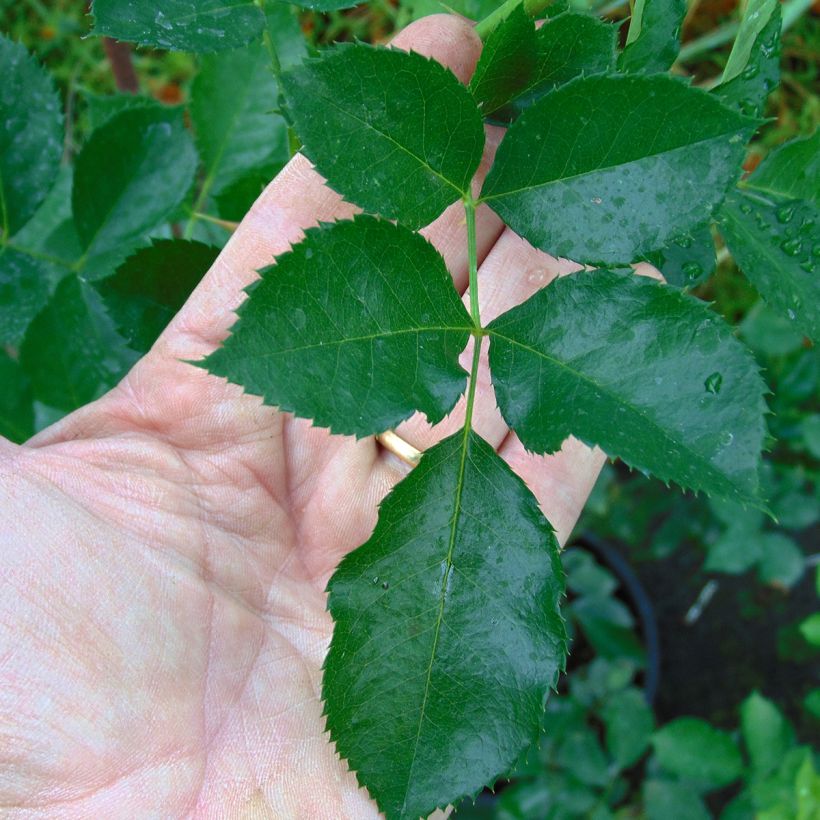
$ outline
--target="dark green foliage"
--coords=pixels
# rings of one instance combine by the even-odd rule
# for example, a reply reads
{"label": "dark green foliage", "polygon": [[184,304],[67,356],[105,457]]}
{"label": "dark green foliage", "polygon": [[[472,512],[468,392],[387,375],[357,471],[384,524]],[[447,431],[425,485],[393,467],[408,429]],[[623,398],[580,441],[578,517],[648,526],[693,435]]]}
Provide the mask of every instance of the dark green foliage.
{"label": "dark green foliage", "polygon": [[191,138],[184,126],[181,110],[145,107],[124,111],[112,118],[94,133],[77,158],[72,199],[75,224],[83,252],[81,267],[86,278],[90,280],[109,274],[113,267],[111,259],[121,260],[147,232],[169,216],[184,198],[192,184],[198,157]]}
{"label": "dark green foliage", "polygon": [[491,366],[498,404],[506,420],[529,450],[553,453],[570,434],[668,482],[756,504],[758,490],[757,467],[763,439],[764,384],[749,353],[732,337],[731,329],[697,300],[642,277],[600,270],[561,278],[489,325]]}
{"label": "dark green foliage", "polygon": [[626,72],[662,72],[671,67],[677,57],[680,47],[681,26],[687,11],[687,0],[636,0],[632,9],[632,14],[625,47],[618,60],[619,70]]}
{"label": "dark green foliage", "polygon": [[259,5],[251,0],[164,0],[160,3],[143,0],[93,0],[92,11],[95,21],[94,33],[153,47],[198,52],[219,51],[238,47],[259,36],[264,26],[264,17]]}
{"label": "dark green foliage", "polygon": [[155,240],[151,246],[138,251],[121,265],[114,275],[95,284],[109,315],[131,349],[140,353],[147,352],[213,263],[219,253],[218,249],[195,241],[174,239],[170,240]]}
{"label": "dark green foliage", "polygon": [[34,398],[54,408],[71,411],[91,401],[116,384],[136,358],[118,337],[94,290],[72,275],[62,281],[45,308],[31,323],[20,351],[20,362],[31,381]]}
{"label": "dark green foliage", "polygon": [[485,116],[495,111],[515,98],[530,81],[538,65],[538,42],[535,26],[524,10],[523,4],[514,8],[506,19],[494,29],[485,43],[470,84],[470,91]]}
{"label": "dark green foliage", "polygon": [[242,385],[248,392],[263,396],[265,401],[337,432],[362,436],[384,431],[419,410],[435,423],[450,411],[466,386],[466,374],[457,361],[467,342],[472,323],[455,290],[442,258],[424,239],[406,229],[365,215],[355,219],[309,230],[304,241],[261,272],[262,279],[249,287],[250,298],[238,311],[239,319],[226,343],[202,363],[209,371]]}
{"label": "dark green foliage", "polygon": [[29,381],[19,364],[4,352],[0,350],[0,407],[0,435],[19,443],[29,438],[34,432],[34,419],[31,392]]}
{"label": "dark green foliage", "polygon": [[761,116],[769,93],[778,85],[780,77],[780,44],[781,22],[780,4],[778,0],[749,0],[741,25],[720,84],[715,90],[715,94],[727,104],[750,116]]}
{"label": "dark green foliage", "polygon": [[53,267],[49,262],[3,245],[0,249],[0,344],[18,345],[22,339],[28,324],[47,302],[50,292],[49,281],[52,276]]}
{"label": "dark green foliage", "polygon": [[549,689],[555,682],[564,657],[564,628],[557,606],[564,585],[553,532],[524,484],[480,437],[463,430],[427,451],[420,464],[383,502],[375,531],[369,541],[342,561],[329,584],[329,608],[337,624],[325,668],[323,691],[331,735],[340,754],[350,762],[388,817],[416,818],[477,789],[511,767],[525,747],[535,740]]}
{"label": "dark green foliage", "polygon": [[721,210],[720,229],[739,266],[764,298],[776,309],[791,320],[811,338],[820,340],[820,280],[817,275],[818,224],[820,217],[817,206],[804,201],[787,199],[774,195],[757,194],[752,188],[731,193]]}
{"label": "dark green foliage", "polygon": [[448,205],[465,194],[481,157],[484,141],[481,118],[468,92],[446,68],[417,54],[359,44],[339,44],[283,75],[282,84],[290,117],[304,144],[304,151],[331,186],[357,205],[416,229],[430,222]]}
{"label": "dark green foliage", "polygon": [[818,249],[820,245],[820,212],[818,208],[818,150],[820,135],[819,131],[813,138],[786,144],[761,165],[727,200],[720,212],[719,227],[740,268],[764,298],[804,333],[815,340],[820,339],[820,280],[817,275]]}
{"label": "dark green foliage", "polygon": [[204,179],[199,198],[201,204],[208,194],[218,194],[248,174],[261,167],[280,166],[289,158],[287,130],[281,117],[272,113],[279,89],[269,67],[269,57],[261,46],[255,44],[249,48],[206,56],[192,86],[190,112],[196,135],[196,142],[203,165]]}
{"label": "dark green foliage", "polygon": [[[616,32],[615,27],[587,14],[568,12],[549,20],[535,32],[535,66],[525,75],[521,74],[505,103],[494,110],[485,106],[484,113],[491,115],[491,119],[501,122],[510,122],[524,110],[539,100],[552,90],[582,75],[587,76],[603,73],[614,68]],[[530,21],[530,31],[535,28]]]}
{"label": "dark green foliage", "polygon": [[50,77],[26,51],[22,46],[0,36],[0,116],[3,126],[0,130],[0,230],[3,240],[12,235],[27,222],[56,180],[62,149],[62,116],[60,102]]}
{"label": "dark green foliage", "polygon": [[[757,123],[730,110],[709,95],[668,76],[635,76],[584,77],[557,89],[525,111],[507,132],[482,191],[482,197],[512,228],[539,249],[586,263],[626,263],[658,248],[676,236],[703,223],[738,176],[744,146]],[[684,120],[675,116],[682,109],[688,113]]]}

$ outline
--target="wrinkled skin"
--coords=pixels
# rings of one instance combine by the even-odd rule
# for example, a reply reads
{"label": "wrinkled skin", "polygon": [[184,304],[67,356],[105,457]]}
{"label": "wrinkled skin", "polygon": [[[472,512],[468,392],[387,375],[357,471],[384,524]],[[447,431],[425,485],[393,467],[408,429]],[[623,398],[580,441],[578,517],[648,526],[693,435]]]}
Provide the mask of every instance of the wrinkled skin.
{"label": "wrinkled skin", "polygon": [[[183,817],[368,818],[378,812],[323,733],[319,670],[332,633],[323,590],[338,560],[370,536],[380,499],[407,469],[373,441],[335,437],[262,404],[238,388],[180,361],[201,359],[223,340],[254,271],[300,238],[302,228],[353,213],[298,156],[261,196],[205,279],[153,349],[113,391],[17,448],[0,438],[0,804],[4,817]],[[545,458],[526,454],[498,414],[488,380],[485,351],[475,424],[528,483],[565,541],[602,464],[603,456],[569,439],[560,453]],[[490,319],[573,266],[534,251],[482,207],[479,216],[480,290],[483,320]],[[451,17],[430,17],[414,24],[397,38],[397,44],[436,57],[466,81],[481,47],[468,24]],[[467,281],[464,214],[456,204],[425,232],[444,255],[461,292]],[[398,431],[421,449],[462,425],[463,403],[435,430],[414,417]],[[499,134],[489,133],[488,157]]]}

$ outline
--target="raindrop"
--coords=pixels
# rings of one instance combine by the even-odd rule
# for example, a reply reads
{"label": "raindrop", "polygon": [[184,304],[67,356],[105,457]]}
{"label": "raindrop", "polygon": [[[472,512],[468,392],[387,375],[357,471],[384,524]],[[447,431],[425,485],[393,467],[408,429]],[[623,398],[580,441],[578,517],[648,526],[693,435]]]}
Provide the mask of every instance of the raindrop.
{"label": "raindrop", "polygon": [[387,581],[383,581],[385,582],[382,582],[382,587],[385,591],[386,590],[389,588],[389,584]]}
{"label": "raindrop", "polygon": [[752,212],[752,208],[749,204],[745,203],[741,203],[740,208],[741,212],[748,215]]}
{"label": "raindrop", "polygon": [[538,286],[544,285],[547,281],[548,277],[548,272],[542,268],[536,268],[529,271],[526,278],[528,283]]}
{"label": "raindrop", "polygon": [[602,198],[600,197],[593,197],[590,201],[594,204],[598,205],[603,203],[602,202]]}
{"label": "raindrop", "polygon": [[373,584],[376,585],[379,583],[379,578],[380,577],[376,576],[372,579]]}
{"label": "raindrop", "polygon": [[788,239],[781,243],[780,248],[788,255],[794,257],[798,256],[802,247],[802,240],[795,236],[794,238]]}
{"label": "raindrop", "polygon": [[720,442],[723,447],[730,445],[733,441],[734,437],[733,433],[726,431],[721,435]]}
{"label": "raindrop", "polygon": [[690,261],[685,263],[682,267],[683,274],[690,279],[694,279],[703,273],[703,267],[698,262]]}
{"label": "raindrop", "polygon": [[720,392],[722,385],[722,374],[716,371],[709,375],[705,380],[704,384],[706,391],[713,394],[717,394]]}
{"label": "raindrop", "polygon": [[779,223],[786,224],[790,222],[795,212],[795,203],[788,203],[778,207],[775,212]]}
{"label": "raindrop", "polygon": [[787,311],[788,318],[793,321],[796,319],[796,315],[795,311],[790,308]]}

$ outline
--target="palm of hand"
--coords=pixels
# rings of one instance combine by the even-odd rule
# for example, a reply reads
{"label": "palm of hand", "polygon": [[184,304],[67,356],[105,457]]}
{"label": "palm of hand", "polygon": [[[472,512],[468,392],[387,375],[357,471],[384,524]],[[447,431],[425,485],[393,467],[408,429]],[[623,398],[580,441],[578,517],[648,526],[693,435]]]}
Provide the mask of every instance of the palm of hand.
{"label": "palm of hand", "polygon": [[[367,538],[375,522],[378,502],[405,471],[372,440],[338,439],[282,414],[180,360],[199,360],[224,337],[253,271],[287,248],[307,225],[352,213],[298,157],[260,199],[196,293],[153,349],[117,389],[17,449],[0,441],[0,491],[8,495],[3,508],[20,510],[3,521],[4,567],[0,589],[0,805],[67,816],[257,816],[320,818],[369,817],[377,811],[324,735],[320,696],[321,665],[332,630],[322,590],[340,558]],[[480,381],[475,426],[529,483],[562,538],[568,534],[601,464],[601,455],[570,440],[555,457],[529,457],[497,413],[485,365]],[[499,313],[568,267],[528,248],[486,211],[479,218],[483,317]],[[445,61],[464,79],[480,48],[470,28],[454,18],[426,18],[401,34],[402,44]],[[460,290],[466,287],[464,225],[456,205],[426,232],[444,255]],[[460,407],[434,430],[413,418],[399,432],[421,449],[461,426]]]}

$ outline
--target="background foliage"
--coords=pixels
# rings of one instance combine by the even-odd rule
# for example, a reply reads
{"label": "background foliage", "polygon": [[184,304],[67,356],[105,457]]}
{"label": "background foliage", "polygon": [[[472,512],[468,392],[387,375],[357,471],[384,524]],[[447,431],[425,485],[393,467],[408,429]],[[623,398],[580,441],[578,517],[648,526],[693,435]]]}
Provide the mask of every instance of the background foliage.
{"label": "background foliage", "polygon": [[[675,494],[620,465],[606,467],[579,528],[616,547],[616,558],[581,543],[566,553],[573,649],[562,697],[550,699],[544,743],[517,767],[509,785],[459,809],[459,814],[498,817],[811,817],[820,800],[812,750],[804,743],[820,729],[818,602],[817,536],[820,511],[820,358],[798,329],[761,302],[724,247],[717,248],[717,272],[695,291],[736,326],[738,335],[755,351],[771,390],[769,426],[772,437],[763,475],[776,522],[738,506]],[[3,1],[0,30],[35,54],[56,83],[65,125],[57,184],[15,241],[37,258],[40,291],[32,291],[26,318],[0,289],[4,351],[0,351],[0,432],[18,442],[112,386],[153,340],[202,275],[262,187],[290,157],[293,138],[274,109],[278,92],[261,46],[202,56],[152,49],[116,49],[89,33],[90,21],[82,2]],[[781,10],[790,25],[782,40],[781,83],[762,113],[771,119],[749,151],[743,166],[751,172],[772,149],[791,137],[812,134],[820,119],[816,80],[820,28],[809,3],[790,1]],[[378,3],[324,14],[278,6],[267,24],[284,65],[316,45],[357,38],[377,44],[415,17],[445,9],[435,0]],[[708,88],[724,69],[739,15],[733,0],[694,0],[689,5],[676,69]],[[661,637],[658,651],[638,596],[616,572],[618,554],[625,554],[650,595]],[[151,190],[162,193],[146,209],[130,181],[147,167],[152,170]],[[447,6],[480,20],[494,9],[495,0],[460,0]],[[57,364],[78,339],[94,341],[69,359],[77,368],[68,373]],[[175,238],[190,242],[178,259],[168,260],[162,245]],[[108,191],[85,192],[103,167],[114,182]],[[616,0],[601,9],[610,20],[626,18],[629,6]],[[177,272],[173,281],[162,274],[159,258]],[[128,166],[129,156],[145,166]]]}

